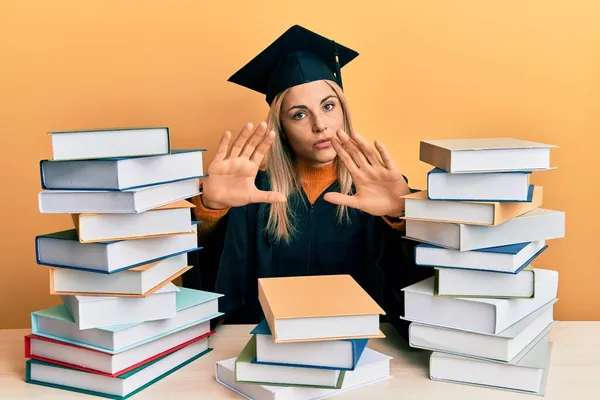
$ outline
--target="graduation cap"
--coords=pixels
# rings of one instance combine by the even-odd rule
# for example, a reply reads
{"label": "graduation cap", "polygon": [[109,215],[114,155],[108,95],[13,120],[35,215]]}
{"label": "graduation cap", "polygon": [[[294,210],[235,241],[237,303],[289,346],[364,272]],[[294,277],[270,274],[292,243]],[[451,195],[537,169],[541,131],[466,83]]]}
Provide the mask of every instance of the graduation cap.
{"label": "graduation cap", "polygon": [[333,80],[343,89],[340,69],[359,55],[357,52],[307,29],[298,25],[294,25],[285,32],[260,53],[227,80],[266,95],[266,100],[269,105],[277,94],[288,88],[301,84],[319,80]]}

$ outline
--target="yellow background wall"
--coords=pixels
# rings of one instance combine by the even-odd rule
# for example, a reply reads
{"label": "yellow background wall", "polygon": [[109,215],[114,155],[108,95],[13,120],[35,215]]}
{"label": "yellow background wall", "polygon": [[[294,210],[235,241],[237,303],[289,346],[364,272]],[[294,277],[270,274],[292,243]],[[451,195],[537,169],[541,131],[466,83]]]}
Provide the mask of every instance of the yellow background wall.
{"label": "yellow background wall", "polygon": [[39,214],[36,197],[40,189],[39,160],[52,156],[47,131],[121,126],[166,125],[171,127],[173,148],[207,147],[205,168],[212,158],[220,136],[226,129],[236,132],[246,121],[260,122],[268,110],[263,96],[226,82],[228,77],[292,24],[300,24],[359,51],[360,56],[343,70],[344,85],[358,130],[371,140],[378,138],[386,144],[413,187],[425,188],[425,176],[430,167],[418,160],[419,140],[438,138],[511,136],[560,146],[551,153],[555,171],[533,174],[533,183],[544,186],[543,207],[566,211],[566,239],[548,241],[549,249],[539,257],[536,266],[560,271],[559,294],[555,318],[561,320],[600,320],[599,269],[597,264],[598,184],[597,160],[600,131],[600,1],[392,1],[376,7],[334,1],[260,2],[154,1],[100,2],[3,0],[0,6],[0,128],[1,142],[0,253],[0,328],[29,328],[29,312],[58,304],[60,299],[49,295],[47,268],[35,264],[34,236],[73,227],[68,215]]}

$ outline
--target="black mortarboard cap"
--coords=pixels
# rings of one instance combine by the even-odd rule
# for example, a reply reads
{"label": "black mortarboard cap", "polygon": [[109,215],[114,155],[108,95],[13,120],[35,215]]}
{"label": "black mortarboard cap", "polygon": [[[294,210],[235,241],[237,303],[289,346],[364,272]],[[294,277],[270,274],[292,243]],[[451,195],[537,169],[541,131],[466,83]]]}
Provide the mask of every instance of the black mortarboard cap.
{"label": "black mortarboard cap", "polygon": [[340,69],[359,55],[357,52],[298,25],[294,25],[285,32],[266,48],[227,80],[266,95],[266,100],[269,105],[277,94],[288,88],[301,84],[319,80],[333,80],[343,89]]}

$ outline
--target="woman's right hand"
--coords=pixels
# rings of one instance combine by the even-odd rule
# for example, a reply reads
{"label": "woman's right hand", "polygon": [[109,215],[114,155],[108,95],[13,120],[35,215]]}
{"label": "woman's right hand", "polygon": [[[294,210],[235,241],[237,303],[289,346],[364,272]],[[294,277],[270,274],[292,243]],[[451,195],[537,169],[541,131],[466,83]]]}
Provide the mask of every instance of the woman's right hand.
{"label": "woman's right hand", "polygon": [[241,131],[228,154],[228,148],[231,137],[231,132],[227,131],[221,139],[215,156],[208,169],[208,177],[204,180],[201,198],[205,207],[212,209],[221,209],[261,202],[267,203],[286,202],[286,197],[279,192],[259,190],[255,185],[255,177],[267,151],[275,139],[275,131],[267,131],[267,124],[263,122],[254,129],[251,123],[246,124]]}

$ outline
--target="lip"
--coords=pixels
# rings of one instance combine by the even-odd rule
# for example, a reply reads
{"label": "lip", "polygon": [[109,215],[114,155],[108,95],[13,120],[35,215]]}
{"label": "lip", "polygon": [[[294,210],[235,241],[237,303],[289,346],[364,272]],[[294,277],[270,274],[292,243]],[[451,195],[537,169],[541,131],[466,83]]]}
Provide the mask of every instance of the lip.
{"label": "lip", "polygon": [[317,148],[325,148],[331,146],[331,142],[330,138],[324,138],[314,143],[313,146]]}

